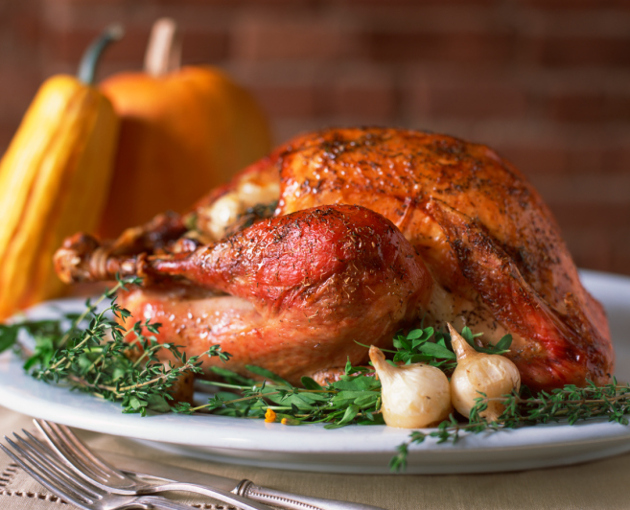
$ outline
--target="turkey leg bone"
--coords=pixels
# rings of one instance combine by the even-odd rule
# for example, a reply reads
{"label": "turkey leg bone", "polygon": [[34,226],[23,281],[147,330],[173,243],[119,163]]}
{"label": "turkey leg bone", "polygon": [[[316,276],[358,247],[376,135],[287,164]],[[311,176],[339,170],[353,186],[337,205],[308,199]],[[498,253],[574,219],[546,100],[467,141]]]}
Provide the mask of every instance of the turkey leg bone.
{"label": "turkey leg bone", "polygon": [[[111,271],[124,267],[155,282],[155,289],[137,289],[121,295],[121,304],[138,319],[149,318],[163,324],[157,339],[184,345],[188,356],[204,353],[212,345],[218,344],[233,356],[226,367],[247,374],[246,365],[253,364],[269,369],[293,383],[298,383],[301,376],[344,365],[348,359],[354,364],[365,363],[367,350],[354,341],[386,347],[397,330],[407,326],[420,317],[432,291],[432,279],[415,250],[392,223],[379,214],[359,206],[338,205],[320,207],[264,220],[215,245],[201,247],[190,253],[112,257],[103,265],[109,272],[90,275],[94,278],[114,277]],[[77,267],[90,267],[88,252],[70,254],[70,247],[64,256],[84,258]],[[213,358],[206,361],[206,367],[220,362]],[[91,276],[83,270],[76,275],[82,278]]]}

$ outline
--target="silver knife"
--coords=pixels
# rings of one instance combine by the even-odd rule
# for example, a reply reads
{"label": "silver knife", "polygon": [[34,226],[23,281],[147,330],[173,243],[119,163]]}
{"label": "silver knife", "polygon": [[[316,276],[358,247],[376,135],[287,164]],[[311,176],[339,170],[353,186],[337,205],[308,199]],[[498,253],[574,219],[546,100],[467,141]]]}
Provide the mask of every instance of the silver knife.
{"label": "silver knife", "polygon": [[247,480],[238,480],[179,467],[163,464],[158,462],[139,459],[121,454],[99,451],[103,457],[121,470],[144,479],[151,479],[170,482],[175,481],[192,483],[214,487],[245,497],[277,507],[292,510],[385,510],[381,508],[369,505],[298,495],[258,486]]}

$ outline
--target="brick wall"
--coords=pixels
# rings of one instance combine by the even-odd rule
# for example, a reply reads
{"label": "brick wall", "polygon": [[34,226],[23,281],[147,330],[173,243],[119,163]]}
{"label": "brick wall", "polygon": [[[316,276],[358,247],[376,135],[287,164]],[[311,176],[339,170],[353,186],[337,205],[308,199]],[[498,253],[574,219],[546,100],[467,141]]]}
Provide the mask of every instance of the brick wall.
{"label": "brick wall", "polygon": [[579,266],[630,274],[630,1],[624,0],[170,0],[0,0],[0,148],[5,148],[41,79],[58,72],[72,72],[85,45],[110,21],[124,21],[128,35],[104,59],[101,77],[123,69],[139,68],[151,23],[162,14],[175,17],[184,31],[184,63],[212,63],[224,67],[255,93],[272,120],[277,143],[307,129],[332,125],[370,124],[393,125],[443,132],[491,145],[525,172],[542,193],[556,215]]}

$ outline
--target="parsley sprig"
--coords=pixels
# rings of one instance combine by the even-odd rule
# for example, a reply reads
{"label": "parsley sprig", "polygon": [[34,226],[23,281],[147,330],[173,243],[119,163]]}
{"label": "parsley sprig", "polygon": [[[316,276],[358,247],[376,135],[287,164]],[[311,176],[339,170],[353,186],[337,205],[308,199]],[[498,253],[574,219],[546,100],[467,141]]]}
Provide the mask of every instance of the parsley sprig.
{"label": "parsley sprig", "polygon": [[[398,333],[393,340],[394,350],[380,349],[393,355],[391,363],[411,364],[422,362],[439,368],[448,374],[454,370],[457,364],[456,357],[452,347],[449,333],[445,331],[438,331],[431,327],[415,329],[406,334]],[[479,345],[475,339],[483,335],[480,333],[474,334],[466,325],[461,333],[465,340],[477,351],[489,354],[504,354],[508,352],[512,341],[512,336],[508,334],[501,338],[496,345],[488,343],[484,346]],[[364,345],[367,349],[369,346]]]}

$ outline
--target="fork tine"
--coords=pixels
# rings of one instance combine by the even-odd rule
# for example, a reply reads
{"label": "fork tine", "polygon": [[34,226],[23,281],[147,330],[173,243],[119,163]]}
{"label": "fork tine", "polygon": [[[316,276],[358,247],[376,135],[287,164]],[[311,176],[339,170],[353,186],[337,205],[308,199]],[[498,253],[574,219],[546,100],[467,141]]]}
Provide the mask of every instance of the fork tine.
{"label": "fork tine", "polygon": [[[133,498],[122,504],[141,504],[147,507],[153,506],[166,509],[166,505],[171,510],[185,510],[181,504],[166,500],[153,501],[151,494],[173,491],[187,491],[199,493],[239,507],[251,509],[272,509],[263,503],[251,502],[245,498],[217,488],[192,484],[170,483],[153,485],[142,482],[110,466],[96,455],[92,454],[88,448],[66,427],[43,421],[33,420],[50,444],[50,448],[42,444],[45,449],[60,462],[69,474],[69,478],[79,476],[97,491],[101,491],[102,502],[116,498],[120,501],[121,497]],[[117,483],[110,479],[102,483],[82,472],[75,457],[79,458],[85,463],[92,459],[104,467],[103,473],[120,474],[123,483]],[[79,451],[73,458],[76,447]],[[32,438],[35,443],[39,444],[36,438]],[[85,453],[85,457],[81,457],[81,452]]]}
{"label": "fork tine", "polygon": [[106,477],[97,466],[89,465],[81,455],[76,455],[75,450],[69,442],[56,430],[51,426],[54,425],[44,421],[33,420],[39,431],[43,434],[51,448],[58,456],[61,461],[71,470],[85,478],[101,481],[105,481]]}
{"label": "fork tine", "polygon": [[107,483],[112,475],[124,480],[124,476],[117,470],[102,459],[91,452],[83,442],[67,427],[42,420],[33,420],[40,431],[46,438],[55,451],[73,471],[87,479]]}
{"label": "fork tine", "polygon": [[8,438],[7,439],[16,450],[29,460],[31,464],[39,468],[42,472],[50,477],[54,477],[54,481],[61,483],[75,491],[77,495],[84,497],[89,500],[98,500],[102,494],[91,484],[87,485],[81,481],[76,479],[65,467],[57,461],[52,452],[40,443],[40,445],[43,451],[39,452],[35,447],[23,439],[17,433],[13,434],[19,443],[15,443]]}
{"label": "fork tine", "polygon": [[92,464],[101,469],[104,474],[109,476],[114,475],[120,478],[124,478],[121,472],[116,468],[97,455],[83,443],[69,427],[58,424],[52,424],[52,427],[57,429],[60,436],[65,439],[67,443],[75,447],[76,451],[81,453],[87,464]]}
{"label": "fork tine", "polygon": [[110,510],[126,508],[159,508],[165,510],[184,510],[189,507],[173,501],[156,496],[132,494],[128,495],[114,494],[107,490],[103,490],[96,486],[78,479],[74,473],[59,459],[54,451],[27,431],[23,430],[28,440],[15,433],[15,441],[5,436],[8,447],[0,443],[0,448],[27,473],[51,492],[61,498],[66,502],[71,503],[84,510]]}
{"label": "fork tine", "polygon": [[19,447],[5,435],[5,440],[16,449],[21,456],[17,455],[4,445],[0,443],[0,448],[15,462],[19,465],[31,476],[43,486],[59,497],[66,501],[74,504],[82,508],[86,508],[86,505],[91,505],[93,502],[87,498],[77,494],[70,490],[69,486],[62,485],[56,476],[42,476],[36,465],[32,465],[26,460],[24,455],[20,453]]}
{"label": "fork tine", "polygon": [[89,496],[94,497],[100,496],[95,487],[91,484],[87,484],[75,477],[64,463],[60,463],[60,459],[57,458],[54,452],[39,440],[26,430],[22,428],[22,432],[29,438],[30,442],[26,441],[14,432],[14,436],[19,440],[21,445],[26,451],[31,452],[33,457],[40,460],[50,469],[54,470],[58,475],[62,479],[67,483],[72,484]]}

